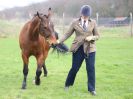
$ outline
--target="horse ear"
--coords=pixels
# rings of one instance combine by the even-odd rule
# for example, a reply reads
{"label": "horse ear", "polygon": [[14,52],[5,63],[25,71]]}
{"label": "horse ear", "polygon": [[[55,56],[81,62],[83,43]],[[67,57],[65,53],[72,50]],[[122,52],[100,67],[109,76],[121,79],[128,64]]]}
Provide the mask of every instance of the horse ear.
{"label": "horse ear", "polygon": [[51,6],[48,10],[48,18],[51,18],[52,13],[51,9],[52,11]]}
{"label": "horse ear", "polygon": [[37,15],[40,19],[41,18],[38,11],[37,10]]}

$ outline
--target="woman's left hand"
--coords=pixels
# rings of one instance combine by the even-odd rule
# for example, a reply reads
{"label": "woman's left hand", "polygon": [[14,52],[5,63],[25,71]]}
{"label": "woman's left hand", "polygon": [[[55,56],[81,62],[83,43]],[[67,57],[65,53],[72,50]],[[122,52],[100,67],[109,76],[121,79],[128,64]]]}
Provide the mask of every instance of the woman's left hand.
{"label": "woman's left hand", "polygon": [[84,39],[89,42],[90,41],[94,40],[94,36],[89,36]]}

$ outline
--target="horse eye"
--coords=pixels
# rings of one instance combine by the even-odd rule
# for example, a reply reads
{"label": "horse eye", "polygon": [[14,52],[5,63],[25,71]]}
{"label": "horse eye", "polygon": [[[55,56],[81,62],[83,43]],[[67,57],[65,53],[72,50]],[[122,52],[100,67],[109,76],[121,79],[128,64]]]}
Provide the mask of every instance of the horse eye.
{"label": "horse eye", "polygon": [[47,29],[47,27],[44,27],[44,29]]}

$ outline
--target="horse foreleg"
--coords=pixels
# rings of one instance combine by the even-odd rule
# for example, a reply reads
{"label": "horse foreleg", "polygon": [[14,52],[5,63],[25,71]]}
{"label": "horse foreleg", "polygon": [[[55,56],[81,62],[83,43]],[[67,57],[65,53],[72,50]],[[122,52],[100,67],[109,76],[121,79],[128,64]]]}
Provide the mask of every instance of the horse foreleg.
{"label": "horse foreleg", "polygon": [[47,71],[45,63],[45,61],[43,65],[44,77],[47,77],[48,72]]}
{"label": "horse foreleg", "polygon": [[45,64],[45,61],[47,57],[48,53],[49,50],[47,49],[43,52],[45,52],[44,57],[44,62],[43,67],[44,73],[44,77],[47,77],[48,72]]}
{"label": "horse foreleg", "polygon": [[27,81],[28,69],[28,57],[26,55],[22,54],[23,64],[23,72],[24,78],[22,84],[22,89],[26,89],[27,84],[26,79]]}
{"label": "horse foreleg", "polygon": [[36,85],[40,85],[40,76],[42,72],[42,70],[41,70],[43,65],[43,61],[44,59],[43,55],[39,55],[37,58],[36,56],[37,60],[37,68],[36,72],[35,83]]}

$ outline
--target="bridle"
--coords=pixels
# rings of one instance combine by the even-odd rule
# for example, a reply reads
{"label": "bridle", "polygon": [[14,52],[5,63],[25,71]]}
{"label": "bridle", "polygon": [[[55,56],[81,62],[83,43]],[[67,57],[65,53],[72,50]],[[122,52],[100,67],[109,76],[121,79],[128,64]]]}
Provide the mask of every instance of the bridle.
{"label": "bridle", "polygon": [[[46,40],[46,41],[49,45],[51,48],[52,44],[49,38],[51,35],[47,37],[45,36],[44,36]],[[41,30],[42,21],[40,21],[39,29],[39,33],[44,32],[42,31]],[[50,21],[49,24],[50,26]]]}

